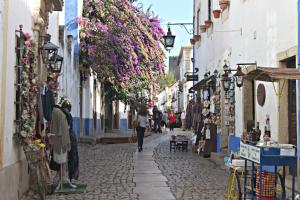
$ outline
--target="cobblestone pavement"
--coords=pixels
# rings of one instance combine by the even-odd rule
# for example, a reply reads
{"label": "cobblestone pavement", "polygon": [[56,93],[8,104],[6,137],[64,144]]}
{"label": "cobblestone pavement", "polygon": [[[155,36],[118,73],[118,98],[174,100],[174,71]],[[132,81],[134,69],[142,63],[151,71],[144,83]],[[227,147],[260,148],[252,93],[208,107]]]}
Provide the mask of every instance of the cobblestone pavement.
{"label": "cobblestone pavement", "polygon": [[[136,144],[121,144],[103,145],[99,144],[95,146],[79,144],[80,168],[80,183],[87,184],[86,192],[82,194],[60,195],[51,195],[47,196],[47,200],[129,200],[144,200],[135,192],[136,184],[134,181],[134,157],[136,154]],[[167,183],[176,199],[197,199],[201,200],[212,199],[225,199],[225,193],[227,181],[227,174],[211,162],[192,153],[191,151],[182,153],[181,152],[169,153],[169,143],[165,140],[169,137],[165,134],[155,134],[145,138],[145,149],[158,145],[154,152],[155,161],[168,181]],[[31,193],[21,200],[33,200],[38,198]]]}
{"label": "cobblestone pavement", "polygon": [[[136,144],[115,144],[105,145],[99,144],[95,146],[83,144],[79,144],[80,172],[79,183],[87,184],[86,193],[81,194],[61,195],[51,195],[47,196],[47,200],[117,200],[121,200],[125,199],[132,200],[138,199],[138,195],[134,193],[133,188],[135,188],[135,184],[133,181],[133,157],[137,150]],[[31,190],[22,200],[32,200],[39,199],[37,195],[34,195]],[[144,139],[145,144],[146,142],[156,139],[162,135],[155,134]]]}
{"label": "cobblestone pavement", "polygon": [[200,200],[220,200],[227,199],[227,188],[228,174],[218,166],[209,159],[204,158],[192,152],[190,146],[188,152],[169,152],[169,141],[164,141],[155,148],[154,156],[155,160],[158,164],[159,168],[162,172],[164,176],[168,179],[168,184],[171,189],[171,191],[177,200],[187,200],[191,199]]}

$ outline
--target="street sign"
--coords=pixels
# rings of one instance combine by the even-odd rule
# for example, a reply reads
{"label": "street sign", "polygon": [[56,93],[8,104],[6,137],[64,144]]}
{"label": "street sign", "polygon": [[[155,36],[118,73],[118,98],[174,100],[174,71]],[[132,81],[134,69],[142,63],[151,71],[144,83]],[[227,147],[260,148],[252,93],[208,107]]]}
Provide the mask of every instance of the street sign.
{"label": "street sign", "polygon": [[187,81],[198,81],[198,75],[187,75],[186,78],[187,76]]}

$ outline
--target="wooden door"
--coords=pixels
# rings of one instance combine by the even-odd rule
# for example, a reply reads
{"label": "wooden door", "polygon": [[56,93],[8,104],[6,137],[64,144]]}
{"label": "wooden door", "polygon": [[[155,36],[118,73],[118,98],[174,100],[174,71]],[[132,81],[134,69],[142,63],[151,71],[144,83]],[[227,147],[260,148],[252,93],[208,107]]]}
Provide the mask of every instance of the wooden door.
{"label": "wooden door", "polygon": [[[297,145],[297,107],[296,88],[296,81],[294,80],[289,80],[288,83],[288,127],[289,139],[289,143],[292,144]],[[296,61],[294,56],[293,58],[287,61],[287,67],[290,68],[296,68]]]}

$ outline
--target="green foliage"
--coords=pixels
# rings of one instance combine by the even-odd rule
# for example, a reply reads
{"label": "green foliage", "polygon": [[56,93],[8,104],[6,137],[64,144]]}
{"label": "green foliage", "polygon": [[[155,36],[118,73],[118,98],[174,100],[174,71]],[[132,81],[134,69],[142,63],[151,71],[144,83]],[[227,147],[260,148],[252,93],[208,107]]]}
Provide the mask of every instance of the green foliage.
{"label": "green foliage", "polygon": [[169,87],[176,83],[176,81],[175,77],[173,73],[168,72],[167,77],[167,81],[168,87]]}

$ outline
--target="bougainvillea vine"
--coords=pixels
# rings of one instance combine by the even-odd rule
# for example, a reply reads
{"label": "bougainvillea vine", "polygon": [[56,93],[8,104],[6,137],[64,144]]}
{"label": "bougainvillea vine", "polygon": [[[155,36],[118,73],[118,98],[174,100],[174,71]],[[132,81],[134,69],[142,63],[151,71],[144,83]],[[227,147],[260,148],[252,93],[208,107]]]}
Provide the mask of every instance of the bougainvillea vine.
{"label": "bougainvillea vine", "polygon": [[126,0],[84,0],[83,17],[79,18],[78,21],[81,27],[80,36],[80,62],[82,66],[92,68],[98,75],[101,82],[109,81],[120,94],[129,95],[133,92],[140,91],[146,88],[152,83],[156,81],[159,76],[164,70],[164,62],[165,56],[161,44],[164,32],[160,25],[160,21],[157,16],[144,11]]}

